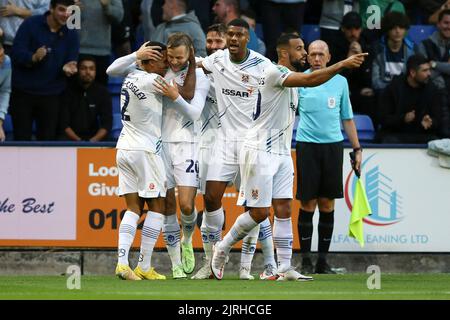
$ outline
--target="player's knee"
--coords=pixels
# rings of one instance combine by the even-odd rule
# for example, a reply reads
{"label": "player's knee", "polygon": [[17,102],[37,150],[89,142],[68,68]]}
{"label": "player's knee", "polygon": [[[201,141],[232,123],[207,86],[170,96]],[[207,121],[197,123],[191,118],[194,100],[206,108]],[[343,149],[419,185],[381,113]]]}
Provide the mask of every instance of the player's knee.
{"label": "player's knee", "polygon": [[274,208],[275,210],[275,215],[276,217],[284,219],[285,218],[290,218],[292,213],[292,210],[290,202],[285,203],[279,204]]}
{"label": "player's knee", "polygon": [[193,212],[194,208],[194,205],[190,203],[180,203],[180,208],[181,212],[185,215],[189,215]]}
{"label": "player's knee", "polygon": [[254,222],[260,223],[266,219],[269,215],[269,208],[252,208],[250,211],[250,212],[251,217],[256,221]]}
{"label": "player's knee", "polygon": [[206,193],[204,197],[205,206],[207,211],[210,212],[218,210],[221,206],[221,200],[217,198],[214,194],[207,192]]}

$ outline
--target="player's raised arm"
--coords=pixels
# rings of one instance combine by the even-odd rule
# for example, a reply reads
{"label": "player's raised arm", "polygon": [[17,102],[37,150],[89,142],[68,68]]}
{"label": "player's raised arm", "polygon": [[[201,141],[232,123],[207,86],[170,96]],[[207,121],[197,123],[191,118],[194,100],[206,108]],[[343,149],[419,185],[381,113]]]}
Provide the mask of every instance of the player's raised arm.
{"label": "player's raised arm", "polygon": [[353,55],[346,59],[338,62],[329,67],[315,71],[311,73],[298,73],[300,72],[291,73],[284,82],[283,85],[285,87],[312,87],[320,85],[324,83],[330,79],[338,73],[345,68],[356,68],[360,67],[368,53],[361,53]]}
{"label": "player's raised arm", "polygon": [[156,61],[162,58],[161,49],[159,46],[148,46],[148,42],[145,43],[135,52],[126,56],[117,59],[107,68],[106,72],[109,76],[124,77],[129,73],[136,68],[136,60],[152,60]]}
{"label": "player's raised arm", "polygon": [[178,89],[179,93],[184,99],[189,100],[193,99],[195,94],[196,80],[196,63],[195,58],[194,49],[192,46],[190,49],[189,61],[189,65],[185,80],[183,86],[178,85]]}

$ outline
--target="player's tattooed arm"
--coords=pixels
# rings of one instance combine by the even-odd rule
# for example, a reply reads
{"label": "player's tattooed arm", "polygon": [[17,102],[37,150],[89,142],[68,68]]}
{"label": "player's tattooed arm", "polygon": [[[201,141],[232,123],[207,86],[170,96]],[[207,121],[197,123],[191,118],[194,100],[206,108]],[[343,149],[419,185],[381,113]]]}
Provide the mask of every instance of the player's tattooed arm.
{"label": "player's tattooed arm", "polygon": [[185,81],[184,82],[183,86],[178,86],[178,90],[180,95],[186,100],[192,100],[194,96],[195,92],[196,80],[196,73],[195,75],[196,65],[195,56],[193,47],[190,48],[189,65]]}

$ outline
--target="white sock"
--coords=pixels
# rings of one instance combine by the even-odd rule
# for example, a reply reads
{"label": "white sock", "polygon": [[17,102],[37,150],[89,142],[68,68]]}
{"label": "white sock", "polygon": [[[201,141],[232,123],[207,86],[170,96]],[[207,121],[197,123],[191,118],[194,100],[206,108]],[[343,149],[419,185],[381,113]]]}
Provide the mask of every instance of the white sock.
{"label": "white sock", "polygon": [[206,226],[205,218],[205,214],[204,212],[201,227],[201,229],[202,241],[205,254],[205,257],[207,261],[210,261],[212,257],[212,244],[209,239],[209,234],[208,230]]}
{"label": "white sock", "polygon": [[135,235],[137,226],[137,222],[139,221],[139,215],[131,211],[126,211],[120,224],[119,229],[118,252],[118,263],[124,265],[129,265],[128,257],[129,255],[129,251],[131,247],[134,240]]}
{"label": "white sock", "polygon": [[284,219],[280,219],[275,217],[274,221],[274,225],[273,234],[274,242],[277,254],[278,264],[278,272],[283,272],[287,270],[291,266],[292,250],[293,237],[292,226],[292,222],[291,218]]}
{"label": "white sock", "polygon": [[155,244],[156,243],[162,228],[164,217],[162,214],[154,212],[148,211],[142,230],[141,245],[139,260],[138,265],[141,269],[141,270],[145,272],[149,270],[151,266],[151,258]]}
{"label": "white sock", "polygon": [[224,216],[223,207],[222,207],[217,210],[212,212],[208,212],[205,208],[203,219],[205,220],[205,225],[207,229],[209,234],[209,238],[210,242],[214,244],[216,242],[221,240],[222,238],[222,229],[224,221]]}
{"label": "white sock", "polygon": [[274,267],[276,267],[274,248],[272,233],[272,227],[269,217],[260,223],[260,229],[258,238],[258,242],[260,242],[261,247],[264,257],[264,265],[271,265]]}
{"label": "white sock", "polygon": [[183,235],[182,240],[184,244],[191,244],[192,242],[192,237],[194,232],[197,219],[197,210],[194,208],[193,212],[189,215],[185,215],[181,212],[181,222],[183,233]]}
{"label": "white sock", "polygon": [[177,214],[173,214],[168,216],[164,216],[163,233],[166,245],[167,250],[172,263],[172,267],[174,267],[181,264],[180,241],[180,227],[177,218]]}
{"label": "white sock", "polygon": [[252,229],[248,234],[248,235],[244,237],[242,244],[241,259],[241,267],[245,268],[250,269],[253,257],[255,252],[260,226],[258,225]]}
{"label": "white sock", "polygon": [[221,243],[220,247],[227,253],[231,250],[232,246],[242,239],[254,228],[259,224],[253,220],[253,219],[250,215],[249,210],[239,216],[229,231],[226,235]]}

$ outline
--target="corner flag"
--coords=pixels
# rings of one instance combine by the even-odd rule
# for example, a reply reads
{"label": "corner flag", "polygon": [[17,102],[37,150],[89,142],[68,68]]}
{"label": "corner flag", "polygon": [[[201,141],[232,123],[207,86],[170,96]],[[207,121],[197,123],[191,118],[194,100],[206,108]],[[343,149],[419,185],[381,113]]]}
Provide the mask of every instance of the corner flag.
{"label": "corner flag", "polygon": [[355,238],[359,243],[362,248],[364,245],[363,220],[364,216],[365,217],[372,213],[370,205],[368,201],[366,193],[364,188],[360,179],[358,177],[356,184],[355,192],[349,228],[349,236]]}

